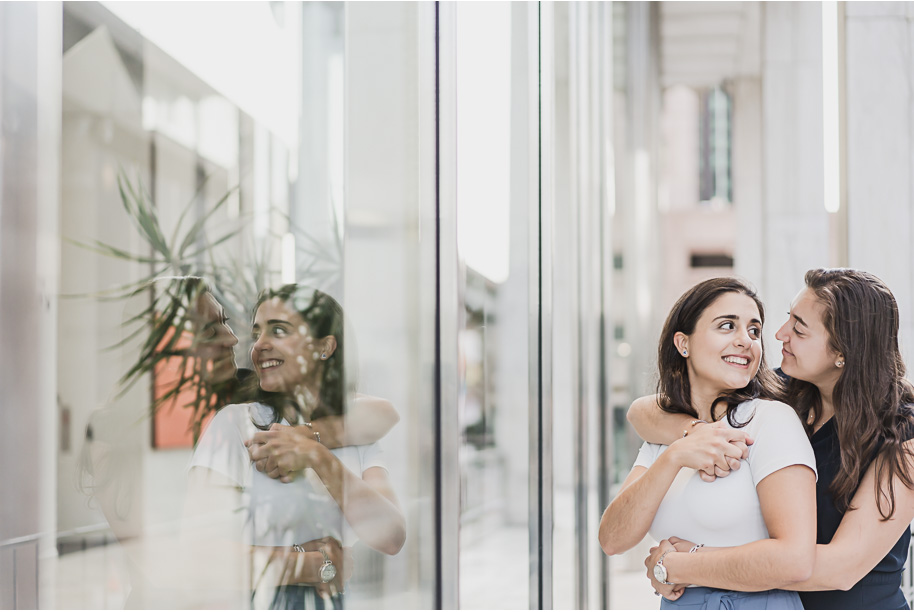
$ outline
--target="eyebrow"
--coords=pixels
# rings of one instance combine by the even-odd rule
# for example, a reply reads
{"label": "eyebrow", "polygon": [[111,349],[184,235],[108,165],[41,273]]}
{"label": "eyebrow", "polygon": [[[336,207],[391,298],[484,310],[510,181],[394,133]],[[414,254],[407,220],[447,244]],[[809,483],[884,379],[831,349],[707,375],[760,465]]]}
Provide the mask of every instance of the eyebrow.
{"label": "eyebrow", "polygon": [[[716,317],[712,320],[716,321],[719,319],[735,320],[737,321],[741,318],[736,315],[728,314],[730,315],[723,315]],[[755,318],[750,319],[750,323],[756,323],[761,325],[761,320]]]}
{"label": "eyebrow", "polygon": [[[288,321],[276,319],[271,319],[266,322],[267,325],[283,324],[291,327],[293,325]],[[254,322],[253,327],[259,327],[259,323],[255,323]]]}
{"label": "eyebrow", "polygon": [[791,311],[789,314],[794,318],[802,325],[808,328],[809,327],[807,323],[800,317]]}

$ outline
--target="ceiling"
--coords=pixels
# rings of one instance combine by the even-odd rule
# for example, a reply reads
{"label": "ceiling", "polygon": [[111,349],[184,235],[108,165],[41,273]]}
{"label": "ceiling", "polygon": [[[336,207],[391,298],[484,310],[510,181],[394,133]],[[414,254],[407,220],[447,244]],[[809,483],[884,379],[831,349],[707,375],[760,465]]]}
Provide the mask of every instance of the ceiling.
{"label": "ceiling", "polygon": [[760,3],[756,1],[744,2],[660,2],[660,63],[661,83],[663,87],[681,84],[697,88],[713,87],[725,80],[745,76],[758,76],[760,71]]}

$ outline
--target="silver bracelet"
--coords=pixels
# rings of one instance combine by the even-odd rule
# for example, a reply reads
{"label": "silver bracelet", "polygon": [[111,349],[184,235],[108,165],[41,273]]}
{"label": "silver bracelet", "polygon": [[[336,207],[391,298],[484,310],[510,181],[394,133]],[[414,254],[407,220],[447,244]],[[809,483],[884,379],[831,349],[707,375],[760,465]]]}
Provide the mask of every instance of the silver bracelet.
{"label": "silver bracelet", "polygon": [[698,544],[696,545],[695,545],[687,552],[691,553],[689,554],[697,552],[700,548],[704,547],[704,544]]}
{"label": "silver bracelet", "polygon": [[[689,426],[693,429],[697,424],[701,423],[708,424],[708,422],[704,420],[700,419],[698,419],[690,421]],[[682,436],[683,438],[687,437],[689,433],[689,429],[684,429],[683,432]]]}

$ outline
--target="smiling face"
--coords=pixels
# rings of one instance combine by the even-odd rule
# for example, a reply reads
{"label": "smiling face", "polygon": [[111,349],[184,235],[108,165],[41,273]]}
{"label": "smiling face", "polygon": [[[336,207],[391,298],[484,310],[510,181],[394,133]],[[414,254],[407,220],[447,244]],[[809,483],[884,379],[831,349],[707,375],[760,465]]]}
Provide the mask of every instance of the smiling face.
{"label": "smiling face", "polygon": [[674,335],[674,343],[680,354],[686,356],[689,381],[693,396],[704,398],[701,403],[706,403],[728,390],[741,389],[749,384],[758,372],[762,358],[761,330],[762,326],[759,308],[751,297],[741,293],[729,292],[722,295],[715,300],[703,311],[690,335],[679,332]]}
{"label": "smiling face", "polygon": [[251,355],[255,370],[259,376],[261,389],[273,392],[298,393],[304,385],[320,379],[321,362],[329,356],[327,342],[312,337],[310,329],[298,312],[290,308],[280,298],[271,298],[260,305],[256,312],[252,330],[252,337],[255,341]]}
{"label": "smiling face", "polygon": [[234,356],[234,346],[239,342],[229,325],[223,309],[210,292],[204,292],[197,297],[196,306],[189,314],[194,337],[192,352],[198,360],[200,375],[205,382],[211,384],[225,383],[235,377],[237,369]]}
{"label": "smiling face", "polygon": [[784,373],[793,378],[811,383],[829,393],[840,377],[842,369],[836,363],[843,363],[843,357],[830,346],[830,339],[824,323],[824,307],[818,300],[814,292],[808,288],[804,288],[792,302],[788,320],[778,331],[775,337],[783,343],[781,368]]}

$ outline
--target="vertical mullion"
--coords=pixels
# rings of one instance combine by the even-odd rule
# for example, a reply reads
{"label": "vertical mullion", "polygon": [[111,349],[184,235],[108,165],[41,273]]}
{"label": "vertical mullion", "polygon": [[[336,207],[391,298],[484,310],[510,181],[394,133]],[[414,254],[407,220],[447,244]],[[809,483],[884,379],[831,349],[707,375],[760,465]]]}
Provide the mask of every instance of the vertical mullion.
{"label": "vertical mullion", "polygon": [[539,346],[538,360],[539,386],[537,432],[538,444],[531,447],[538,451],[538,466],[539,478],[537,496],[539,501],[537,529],[539,542],[539,608],[548,609],[552,607],[553,595],[553,506],[552,375],[553,255],[554,231],[553,215],[554,199],[554,10],[552,2],[542,2],[538,8],[538,92],[539,113],[538,120],[538,180],[539,204],[538,251],[531,260],[539,263],[538,292],[539,324],[538,328]]}
{"label": "vertical mullion", "polygon": [[459,553],[460,487],[458,406],[461,391],[458,349],[459,320],[464,306],[459,288],[459,267],[457,246],[456,181],[456,10],[453,3],[436,3],[436,44],[437,210],[436,234],[437,260],[436,330],[437,388],[436,470],[437,564],[436,604],[439,609],[456,609],[459,605]]}
{"label": "vertical mullion", "polygon": [[[599,269],[600,293],[599,300],[600,328],[599,369],[597,376],[599,383],[598,415],[599,421],[598,505],[601,512],[610,503],[610,489],[614,481],[613,417],[609,367],[612,343],[613,318],[611,297],[613,268],[612,263],[611,219],[615,188],[612,150],[613,92],[613,14],[612,3],[601,3],[599,15],[600,30],[597,40],[600,91],[598,99],[599,133],[600,137],[597,157],[600,171],[598,207],[598,220],[600,228],[599,247]],[[610,606],[611,589],[609,557],[600,551],[600,607],[607,610]]]}

